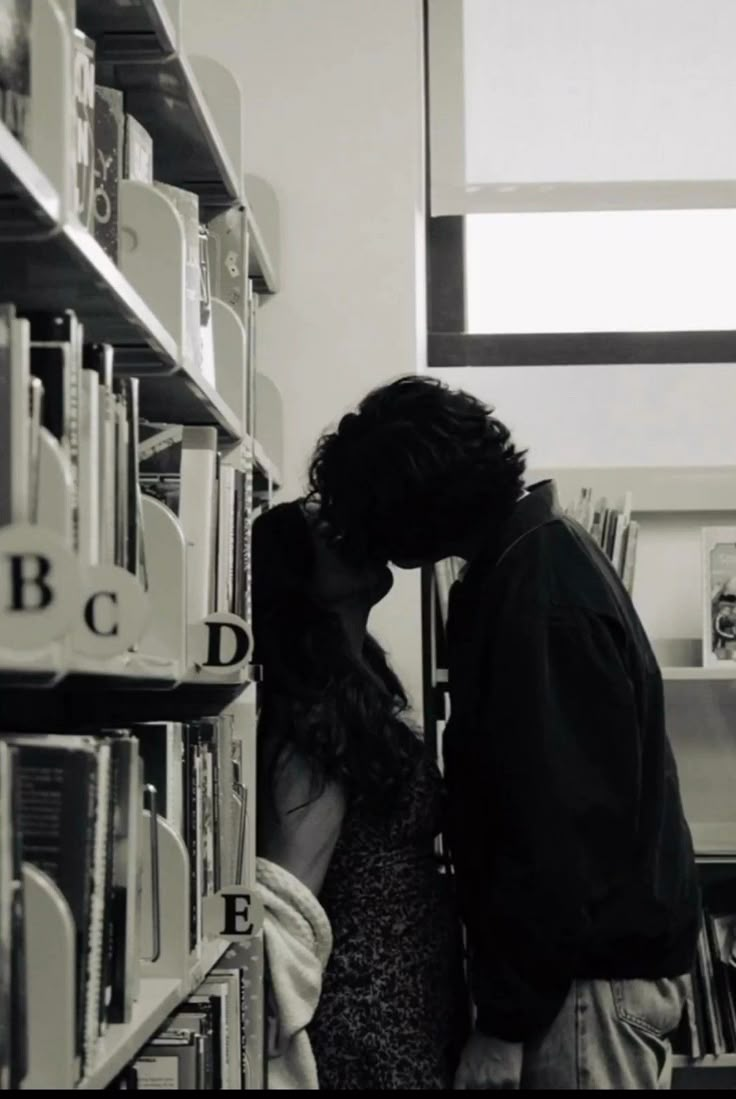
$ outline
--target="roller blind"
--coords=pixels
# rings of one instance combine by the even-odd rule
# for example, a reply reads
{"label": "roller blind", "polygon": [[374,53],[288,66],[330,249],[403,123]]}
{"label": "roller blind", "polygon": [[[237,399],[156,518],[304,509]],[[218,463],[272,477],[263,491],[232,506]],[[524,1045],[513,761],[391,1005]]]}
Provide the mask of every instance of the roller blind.
{"label": "roller blind", "polygon": [[733,59],[736,40],[736,0],[428,0],[431,210],[434,215],[526,211],[736,207],[736,66]]}

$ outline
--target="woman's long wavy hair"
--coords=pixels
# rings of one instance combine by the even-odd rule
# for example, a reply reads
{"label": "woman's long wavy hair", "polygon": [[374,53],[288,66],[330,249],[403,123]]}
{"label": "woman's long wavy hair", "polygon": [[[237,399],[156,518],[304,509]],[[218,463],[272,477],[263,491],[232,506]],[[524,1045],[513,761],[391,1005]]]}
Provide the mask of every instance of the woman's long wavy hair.
{"label": "woman's long wavy hair", "polygon": [[266,779],[265,792],[272,792],[278,764],[293,749],[310,763],[315,792],[327,780],[339,780],[349,797],[359,798],[378,807],[391,803],[409,764],[412,732],[400,719],[408,704],[404,690],[374,638],[366,636],[362,662],[353,654],[339,616],[319,604],[309,592],[315,561],[312,533],[300,501],[276,506],[259,517],[254,524],[252,545],[254,650],[256,663],[263,667],[258,730],[259,774]]}

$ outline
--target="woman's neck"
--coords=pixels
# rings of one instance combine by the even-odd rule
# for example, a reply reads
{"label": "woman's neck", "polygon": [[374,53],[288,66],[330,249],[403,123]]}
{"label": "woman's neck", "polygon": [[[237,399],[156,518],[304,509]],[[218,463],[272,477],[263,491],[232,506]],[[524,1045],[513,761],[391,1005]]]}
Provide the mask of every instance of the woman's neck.
{"label": "woman's neck", "polygon": [[360,601],[346,601],[336,608],[342,622],[349,645],[355,657],[359,658],[362,656],[365,643],[370,607]]}

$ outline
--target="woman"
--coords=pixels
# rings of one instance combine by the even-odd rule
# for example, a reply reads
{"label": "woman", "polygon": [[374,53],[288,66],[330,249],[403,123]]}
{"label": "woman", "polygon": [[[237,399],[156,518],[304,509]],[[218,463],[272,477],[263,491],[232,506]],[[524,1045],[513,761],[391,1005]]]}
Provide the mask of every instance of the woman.
{"label": "woman", "polygon": [[295,502],[273,508],[255,522],[253,544],[255,660],[264,667],[259,726],[259,855],[288,869],[317,895],[331,922],[334,942],[310,1036],[322,1090],[451,1089],[456,1063],[466,1032],[466,1007],[459,931],[447,878],[439,873],[433,844],[441,828],[443,803],[440,777],[418,738],[402,718],[407,698],[377,643],[366,633],[370,609],[389,592],[393,580],[388,568],[352,568],[339,558],[307,505]]}

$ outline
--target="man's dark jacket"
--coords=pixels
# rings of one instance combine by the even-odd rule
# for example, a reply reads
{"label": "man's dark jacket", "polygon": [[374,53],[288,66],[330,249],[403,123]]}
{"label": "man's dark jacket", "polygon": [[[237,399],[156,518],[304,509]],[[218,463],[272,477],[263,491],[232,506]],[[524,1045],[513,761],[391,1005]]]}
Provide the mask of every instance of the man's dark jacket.
{"label": "man's dark jacket", "polygon": [[534,487],[517,505],[510,522],[490,537],[451,591],[448,627],[451,716],[443,742],[450,805],[449,837],[472,959],[471,970],[480,1031],[514,1042],[536,1037],[557,1016],[574,978],[658,978],[681,975],[691,970],[699,923],[699,897],[691,838],[683,814],[676,768],[665,730],[662,678],[654,655],[632,604],[615,571],[591,537],[560,510],[551,481]]}

